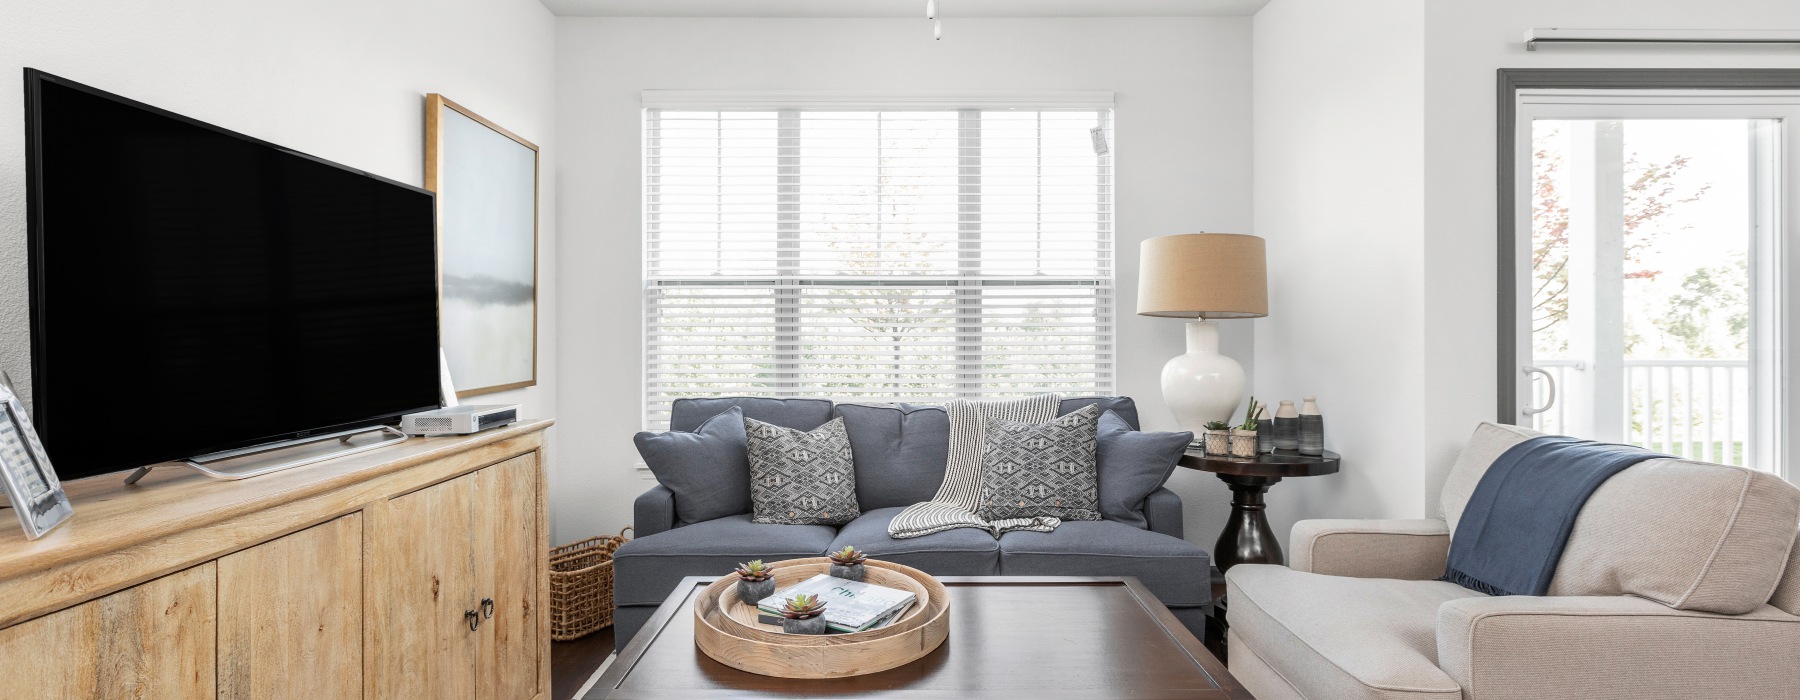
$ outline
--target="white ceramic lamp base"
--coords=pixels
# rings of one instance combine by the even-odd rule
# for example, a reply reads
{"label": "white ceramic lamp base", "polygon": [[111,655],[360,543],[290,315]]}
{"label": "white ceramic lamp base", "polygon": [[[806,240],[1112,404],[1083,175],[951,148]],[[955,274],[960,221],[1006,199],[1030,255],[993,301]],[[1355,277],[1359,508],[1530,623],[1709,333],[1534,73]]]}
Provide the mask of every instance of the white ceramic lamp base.
{"label": "white ceramic lamp base", "polygon": [[1186,326],[1187,352],[1168,361],[1163,370],[1161,380],[1163,395],[1181,428],[1199,434],[1203,432],[1205,423],[1216,420],[1230,422],[1242,399],[1246,381],[1244,369],[1237,361],[1219,353],[1219,327],[1217,321],[1193,321]]}

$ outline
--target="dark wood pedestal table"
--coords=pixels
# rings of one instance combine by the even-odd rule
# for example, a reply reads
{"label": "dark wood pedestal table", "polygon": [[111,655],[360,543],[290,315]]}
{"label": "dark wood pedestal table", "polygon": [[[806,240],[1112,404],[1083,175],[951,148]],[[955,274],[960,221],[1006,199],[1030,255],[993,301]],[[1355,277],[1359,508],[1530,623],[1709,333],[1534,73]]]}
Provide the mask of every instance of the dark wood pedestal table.
{"label": "dark wood pedestal table", "polygon": [[1264,495],[1271,486],[1288,477],[1315,476],[1336,473],[1339,468],[1339,455],[1329,450],[1318,456],[1303,455],[1292,449],[1260,454],[1255,459],[1205,455],[1201,450],[1191,450],[1178,461],[1181,466],[1213,473],[1228,485],[1233,493],[1231,515],[1215,546],[1212,559],[1221,573],[1238,563],[1285,564],[1282,549],[1266,517]]}

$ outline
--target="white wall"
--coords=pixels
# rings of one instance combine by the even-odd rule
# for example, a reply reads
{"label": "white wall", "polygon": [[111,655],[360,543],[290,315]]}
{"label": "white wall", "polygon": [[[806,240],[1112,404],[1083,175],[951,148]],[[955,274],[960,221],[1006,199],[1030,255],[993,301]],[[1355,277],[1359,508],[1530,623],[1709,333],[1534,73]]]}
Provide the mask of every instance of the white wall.
{"label": "white wall", "polygon": [[535,0],[313,0],[285,3],[206,0],[45,2],[0,0],[0,367],[27,384],[29,361],[23,148],[22,67],[33,67],[308,153],[415,185],[422,184],[424,93],[439,92],[536,143],[541,147],[539,386],[485,397],[483,401],[520,402],[528,416],[554,416],[556,403],[556,176],[553,48],[555,19]]}
{"label": "white wall", "polygon": [[1269,515],[1284,546],[1293,521],[1321,517],[1422,517],[1420,486],[1423,480],[1418,425],[1423,410],[1423,141],[1422,0],[1387,0],[1347,3],[1336,0],[1275,0],[1254,17],[1254,203],[1256,232],[1269,240],[1270,316],[1257,322],[1255,384],[1259,397],[1271,401],[1317,395],[1325,419],[1327,447],[1346,455],[1339,474],[1287,480],[1271,490]]}
{"label": "white wall", "polygon": [[[640,89],[776,89],[931,91],[1110,90],[1117,94],[1117,224],[1120,393],[1136,397],[1147,429],[1174,429],[1157,384],[1162,363],[1183,350],[1181,323],[1134,316],[1138,243],[1146,237],[1191,231],[1248,231],[1251,227],[1249,18],[1013,19],[946,19],[944,40],[932,42],[928,21],[882,19],[749,19],[560,18],[557,48],[559,133],[563,144],[561,357],[563,389],[559,457],[564,475],[552,494],[557,542],[615,531],[631,521],[631,500],[653,482],[639,472],[631,437],[640,427],[641,359]],[[1227,514],[1228,493],[1213,476],[1179,469],[1170,486],[1185,498],[1188,539],[1210,546]],[[1250,363],[1250,322],[1229,322],[1224,351]]]}
{"label": "white wall", "polygon": [[1731,2],[1694,2],[1687,0],[1484,0],[1480,2],[1427,2],[1425,9],[1425,227],[1424,268],[1425,336],[1425,394],[1421,419],[1428,470],[1424,488],[1432,507],[1456,452],[1478,421],[1494,419],[1496,407],[1496,245],[1495,230],[1496,68],[1800,68],[1800,52],[1789,46],[1649,45],[1549,45],[1528,53],[1520,40],[1525,30],[1536,27],[1613,28],[1800,29],[1800,4],[1789,0],[1735,0]]}
{"label": "white wall", "polygon": [[1271,316],[1258,324],[1256,384],[1265,397],[1318,393],[1326,418],[1328,445],[1347,455],[1343,474],[1276,486],[1270,512],[1283,539],[1292,520],[1311,517],[1416,517],[1439,512],[1438,493],[1458,450],[1478,422],[1496,418],[1496,255],[1495,229],[1496,68],[1800,67],[1800,57],[1789,47],[1630,45],[1549,46],[1527,53],[1520,39],[1532,27],[1753,29],[1800,27],[1800,4],[1779,0],[1697,3],[1676,0],[1483,0],[1466,2],[1274,0],[1254,17],[1255,225],[1270,240]]}

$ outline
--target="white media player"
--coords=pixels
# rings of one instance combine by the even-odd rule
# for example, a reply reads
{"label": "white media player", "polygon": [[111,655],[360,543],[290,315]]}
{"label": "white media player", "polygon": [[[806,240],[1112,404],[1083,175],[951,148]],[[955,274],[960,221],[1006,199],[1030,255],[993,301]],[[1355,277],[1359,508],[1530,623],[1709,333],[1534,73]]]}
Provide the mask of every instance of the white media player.
{"label": "white media player", "polygon": [[422,436],[464,435],[506,425],[516,421],[518,417],[518,405],[461,405],[410,414],[402,416],[400,430],[409,435]]}

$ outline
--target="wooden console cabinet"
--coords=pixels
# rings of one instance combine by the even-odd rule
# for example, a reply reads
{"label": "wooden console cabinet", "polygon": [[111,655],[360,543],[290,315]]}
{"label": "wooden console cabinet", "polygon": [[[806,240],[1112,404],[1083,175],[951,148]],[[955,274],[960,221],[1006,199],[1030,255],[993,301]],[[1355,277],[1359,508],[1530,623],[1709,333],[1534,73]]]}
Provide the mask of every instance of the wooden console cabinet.
{"label": "wooden console cabinet", "polygon": [[38,542],[27,542],[16,528],[0,529],[0,698],[450,698],[528,700],[549,696],[548,539],[543,431],[550,421],[527,421],[476,436],[412,439],[401,445],[241,481],[215,481],[184,468],[163,468],[130,487],[116,474],[65,483],[75,509],[70,521]]}

